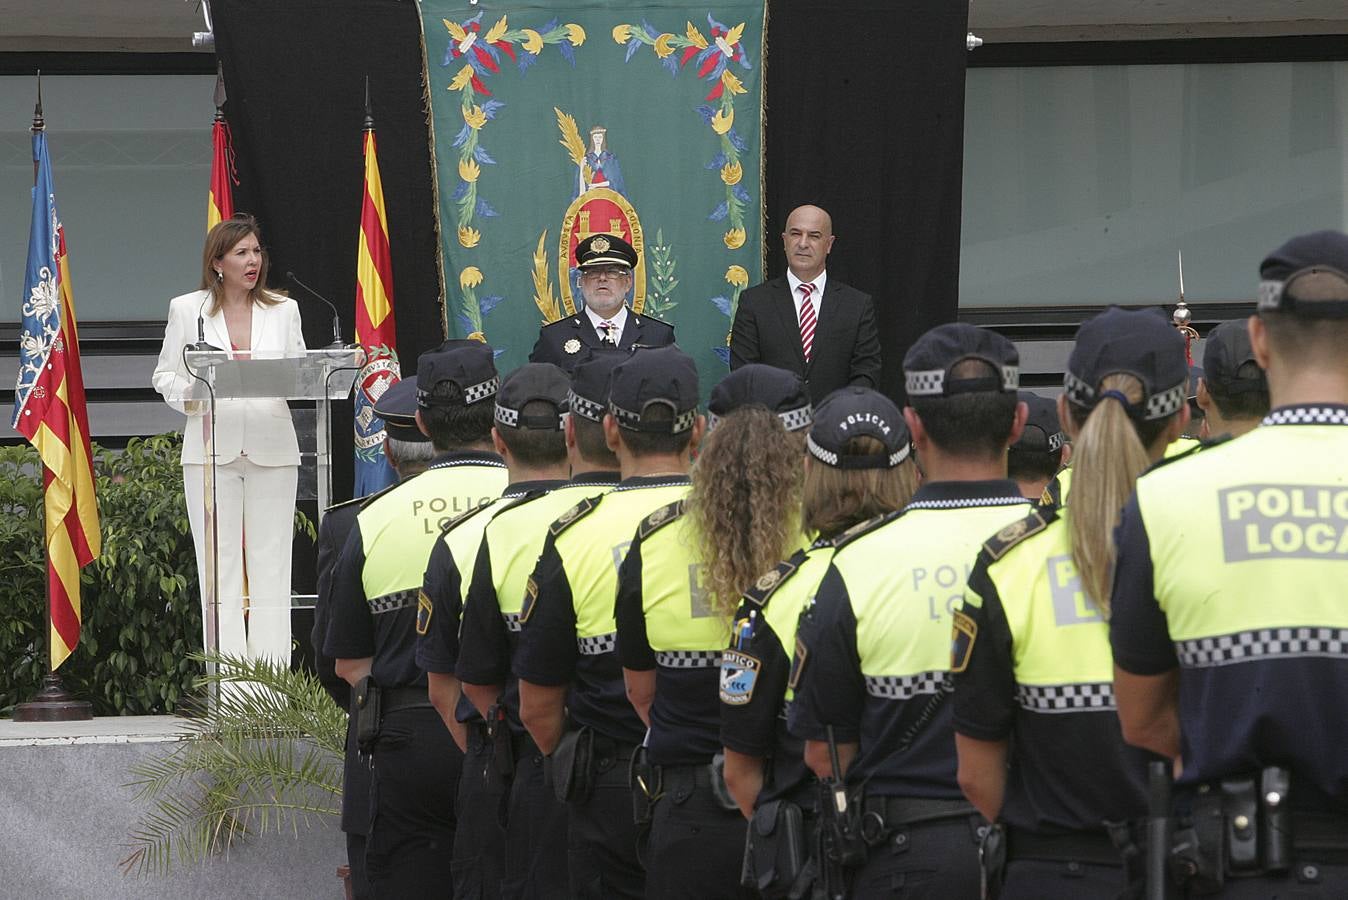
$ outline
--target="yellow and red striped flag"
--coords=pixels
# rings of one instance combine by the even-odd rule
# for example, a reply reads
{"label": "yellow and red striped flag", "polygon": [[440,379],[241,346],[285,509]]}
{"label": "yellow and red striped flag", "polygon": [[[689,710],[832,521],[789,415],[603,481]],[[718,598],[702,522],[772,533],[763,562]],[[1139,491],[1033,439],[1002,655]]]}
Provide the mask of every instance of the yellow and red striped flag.
{"label": "yellow and red striped flag", "polygon": [[215,92],[216,111],[212,131],[213,152],[207,214],[207,233],[217,224],[234,216],[231,182],[238,184],[237,174],[235,170],[231,136],[222,108],[225,99],[223,73],[218,71]]}
{"label": "yellow and red striped flag", "polygon": [[364,181],[360,225],[355,306],[356,341],[366,352],[366,361],[357,377],[354,411],[355,475],[353,496],[360,497],[382,489],[396,481],[397,476],[385,458],[383,447],[385,434],[383,420],[374,415],[374,404],[386,390],[400,380],[393,302],[393,280],[387,222],[378,163],[373,120],[369,112],[368,85],[364,132]]}
{"label": "yellow and red striped flag", "polygon": [[44,502],[50,622],[50,666],[53,671],[70,655],[79,641],[81,620],[80,569],[100,555],[101,539],[78,339],[64,231],[57,214],[48,148],[39,110],[32,135],[35,170],[32,218],[19,340],[20,362],[13,420],[14,429],[25,436],[38,451],[44,469]]}

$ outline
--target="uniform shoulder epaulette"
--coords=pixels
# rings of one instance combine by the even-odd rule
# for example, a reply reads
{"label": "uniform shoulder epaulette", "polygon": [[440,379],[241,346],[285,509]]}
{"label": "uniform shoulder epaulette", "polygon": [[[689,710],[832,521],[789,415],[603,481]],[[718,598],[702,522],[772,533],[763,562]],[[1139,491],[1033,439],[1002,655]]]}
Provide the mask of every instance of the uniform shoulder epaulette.
{"label": "uniform shoulder epaulette", "polygon": [[553,537],[557,537],[572,525],[594,510],[602,499],[602,495],[583,499],[565,512],[550,525],[549,532]]}
{"label": "uniform shoulder epaulette", "polygon": [[383,493],[387,488],[372,495],[366,495],[335,503],[325,507],[323,511],[325,515],[341,509],[364,503],[366,501],[378,496]]}
{"label": "uniform shoulder epaulette", "polygon": [[743,599],[758,607],[765,607],[770,598],[799,568],[806,558],[808,551],[798,550],[789,558],[778,563],[776,567],[759,577],[743,594]]}
{"label": "uniform shoulder epaulette", "polygon": [[326,513],[353,503],[360,503],[360,510],[364,510],[367,506],[408,481],[415,475],[386,487],[372,494],[350,500],[344,503],[336,504],[327,508]]}
{"label": "uniform shoulder epaulette", "polygon": [[1152,464],[1143,474],[1146,474],[1176,462],[1187,459],[1204,451],[1223,444],[1232,440],[1233,436],[1229,434],[1224,434],[1213,438],[1201,439],[1191,448],[1175,455],[1166,457]]}
{"label": "uniform shoulder epaulette", "polygon": [[669,322],[647,313],[637,313],[634,311],[632,313],[636,320],[636,324],[641,324],[641,318],[650,322],[663,325],[673,329],[673,325]]}
{"label": "uniform shoulder epaulette", "polygon": [[564,315],[558,319],[543,325],[542,328],[546,329],[566,323],[571,324],[578,327],[581,323],[579,316],[575,315]]}
{"label": "uniform shoulder epaulette", "polygon": [[651,534],[668,524],[681,518],[686,510],[686,498],[664,505],[643,518],[638,528],[639,537],[644,540]]}
{"label": "uniform shoulder epaulette", "polygon": [[901,515],[901,510],[878,515],[852,526],[834,537],[831,542],[835,550],[843,548],[852,542],[886,524]]}
{"label": "uniform shoulder epaulette", "polygon": [[1058,518],[1058,512],[1056,508],[1044,506],[1036,509],[1025,517],[1005,526],[983,544],[983,549],[992,560],[998,560],[1014,546],[1027,538],[1044,530],[1052,522]]}
{"label": "uniform shoulder epaulette", "polygon": [[440,533],[441,537],[443,537],[460,525],[467,521],[481,512],[487,509],[496,506],[494,502],[488,502],[458,514],[447,520],[441,528]]}

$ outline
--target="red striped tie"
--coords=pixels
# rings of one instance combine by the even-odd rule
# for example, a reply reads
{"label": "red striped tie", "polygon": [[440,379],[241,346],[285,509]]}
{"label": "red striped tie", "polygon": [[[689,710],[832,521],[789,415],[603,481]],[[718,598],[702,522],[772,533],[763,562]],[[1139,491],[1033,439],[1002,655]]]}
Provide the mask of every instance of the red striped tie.
{"label": "red striped tie", "polygon": [[814,288],[812,283],[802,283],[798,288],[802,296],[799,319],[803,354],[807,364],[812,358],[812,345],[817,323],[816,315],[811,298]]}

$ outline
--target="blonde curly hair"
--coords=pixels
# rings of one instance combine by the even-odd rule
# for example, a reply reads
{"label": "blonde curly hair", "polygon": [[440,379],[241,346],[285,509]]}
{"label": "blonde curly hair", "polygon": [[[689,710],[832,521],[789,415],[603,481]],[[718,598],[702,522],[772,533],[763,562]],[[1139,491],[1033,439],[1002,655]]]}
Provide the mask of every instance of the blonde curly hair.
{"label": "blonde curly hair", "polygon": [[700,454],[692,470],[692,484],[687,511],[698,532],[706,584],[714,608],[727,617],[732,616],[745,589],[764,572],[792,553],[801,539],[800,511],[803,476],[804,432],[788,432],[775,412],[759,407],[743,407],[725,415],[701,445]]}

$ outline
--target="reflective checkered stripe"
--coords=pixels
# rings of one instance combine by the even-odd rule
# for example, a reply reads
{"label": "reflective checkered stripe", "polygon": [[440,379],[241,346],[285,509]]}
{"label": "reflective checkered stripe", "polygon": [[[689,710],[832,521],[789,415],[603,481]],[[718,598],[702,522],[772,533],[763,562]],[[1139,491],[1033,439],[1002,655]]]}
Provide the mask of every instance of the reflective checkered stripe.
{"label": "reflective checkered stripe", "polygon": [[967,499],[931,500],[912,502],[906,506],[904,510],[923,509],[950,509],[968,507],[1006,506],[1025,505],[1028,511],[1030,502],[1025,498],[1016,496],[1002,496],[985,498]]}
{"label": "reflective checkered stripe", "polygon": [[1304,425],[1309,424],[1322,425],[1348,425],[1348,407],[1333,407],[1297,406],[1273,411],[1262,420],[1263,425]]}
{"label": "reflective checkered stripe", "polygon": [[509,632],[517,633],[521,631],[520,615],[517,613],[502,613],[502,618],[506,627]]}
{"label": "reflective checkered stripe", "polygon": [[595,656],[616,651],[616,632],[611,632],[606,634],[577,638],[577,644],[580,654],[588,656]]}
{"label": "reflective checkered stripe", "polygon": [[865,676],[865,683],[868,694],[873,697],[896,700],[905,700],[918,695],[939,693],[950,676],[947,671],[928,671],[908,676]]}
{"label": "reflective checkered stripe", "polygon": [[584,418],[596,422],[602,421],[605,411],[604,405],[580,396],[572,390],[568,394],[568,403],[570,411]]}
{"label": "reflective checkered stripe", "polygon": [[375,615],[397,611],[415,605],[417,600],[419,589],[407,589],[369,599],[368,603],[371,613]]}
{"label": "reflective checkered stripe", "polygon": [[1184,383],[1148,397],[1146,401],[1145,417],[1148,421],[1167,417],[1178,411],[1186,403],[1186,392]]}
{"label": "reflective checkered stripe", "polygon": [[690,669],[720,667],[722,660],[722,650],[714,651],[660,651],[655,654],[657,665],[668,668]]}
{"label": "reflective checkered stripe", "polygon": [[1111,711],[1116,709],[1112,685],[1108,682],[1056,685],[1018,685],[1017,701],[1021,707],[1029,711],[1043,713],[1058,713],[1088,711]]}
{"label": "reflective checkered stripe", "polygon": [[1182,666],[1192,668],[1205,668],[1278,658],[1329,658],[1348,659],[1348,628],[1288,627],[1260,629],[1176,642],[1176,651]]}

